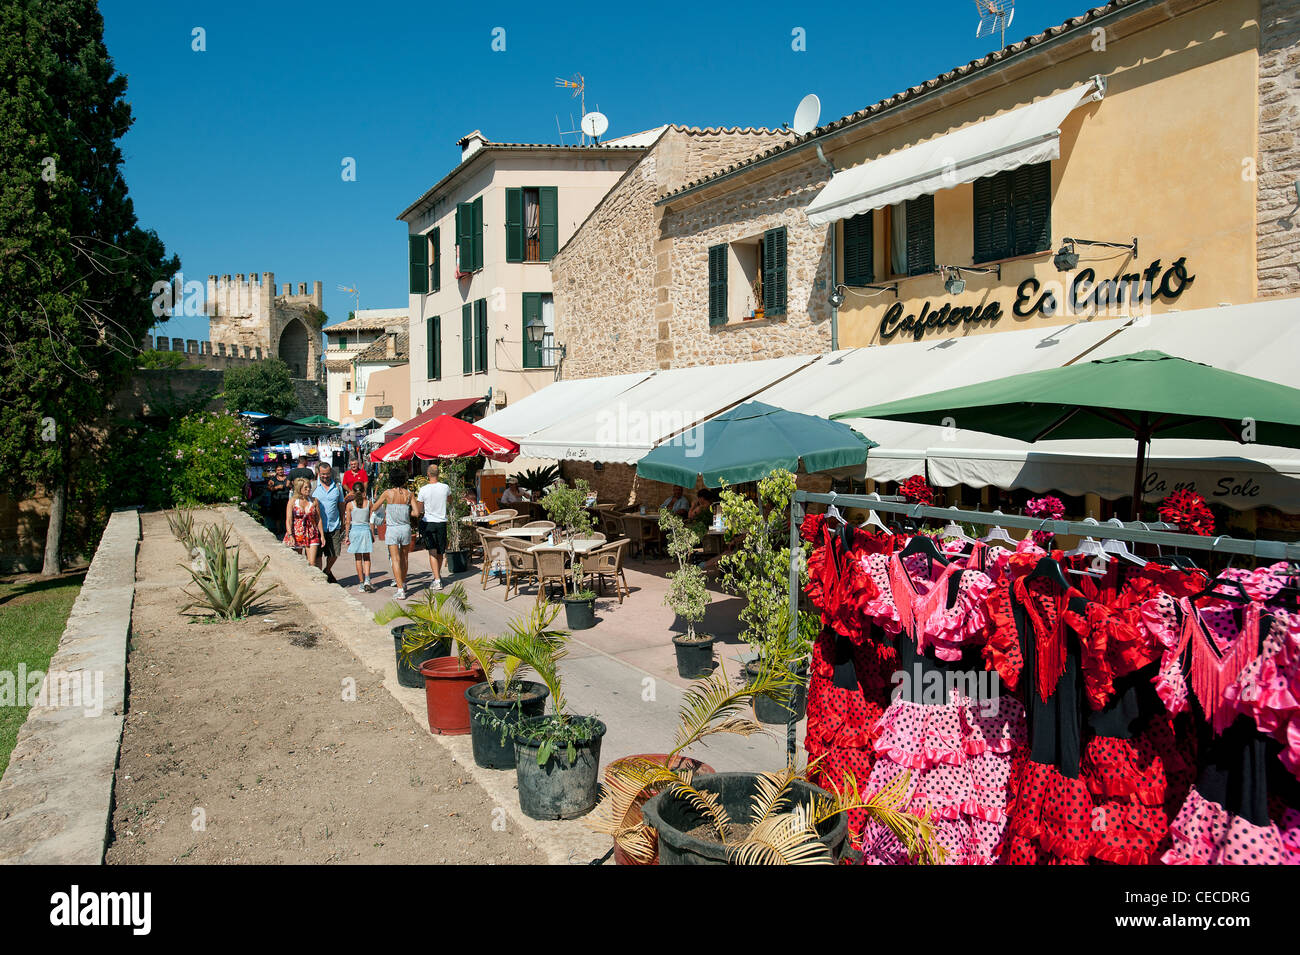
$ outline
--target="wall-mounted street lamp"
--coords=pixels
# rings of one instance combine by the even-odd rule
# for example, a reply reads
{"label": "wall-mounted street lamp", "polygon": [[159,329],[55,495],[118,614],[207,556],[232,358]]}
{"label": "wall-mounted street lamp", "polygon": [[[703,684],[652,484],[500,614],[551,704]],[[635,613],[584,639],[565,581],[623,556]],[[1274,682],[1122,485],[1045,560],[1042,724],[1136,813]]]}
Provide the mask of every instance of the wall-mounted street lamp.
{"label": "wall-mounted street lamp", "polygon": [[1001,277],[1001,267],[999,263],[998,265],[983,267],[971,267],[939,265],[936,269],[936,273],[945,278],[944,288],[949,294],[956,295],[962,294],[966,289],[966,281],[961,277],[962,273],[981,274],[995,274],[999,281]]}
{"label": "wall-mounted street lamp", "polygon": [[[532,344],[539,346],[543,344],[547,330],[546,324],[540,317],[535,315],[525,326],[527,340]],[[558,350],[561,360],[567,355],[567,346],[559,344],[551,346],[554,350]]]}
{"label": "wall-mounted street lamp", "polygon": [[1075,248],[1076,245],[1084,245],[1129,250],[1135,260],[1138,255],[1138,238],[1134,237],[1131,243],[1120,243],[1080,239],[1065,237],[1062,241],[1061,247],[1054,256],[1053,261],[1057,270],[1061,272],[1071,271],[1078,266],[1079,256]]}
{"label": "wall-mounted street lamp", "polygon": [[[840,283],[839,285],[834,286],[828,298],[830,305],[837,309],[842,306],[845,300],[845,291],[849,287]],[[854,286],[857,288],[881,292],[892,291],[897,299],[899,295],[897,282],[887,285],[872,285]]]}

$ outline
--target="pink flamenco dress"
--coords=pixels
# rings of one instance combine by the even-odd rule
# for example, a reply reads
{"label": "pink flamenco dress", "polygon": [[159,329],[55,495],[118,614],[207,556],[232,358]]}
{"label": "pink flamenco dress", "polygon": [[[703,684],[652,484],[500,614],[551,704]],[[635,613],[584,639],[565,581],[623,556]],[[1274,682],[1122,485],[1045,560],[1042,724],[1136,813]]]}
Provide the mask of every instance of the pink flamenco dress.
{"label": "pink flamenco dress", "polygon": [[[898,658],[893,699],[876,726],[876,763],[864,791],[873,794],[905,774],[908,810],[931,818],[944,864],[990,864],[994,861],[1007,824],[1007,789],[1013,763],[1025,741],[1024,709],[1017,701],[1000,691],[996,674],[986,669],[982,650],[992,624],[984,606],[994,584],[987,574],[972,568],[970,559],[955,559],[945,567],[936,561],[932,568],[923,556],[869,555],[863,565],[878,586],[879,595],[866,609],[874,624],[866,639],[894,645]],[[896,835],[874,820],[867,825],[862,842],[862,861],[867,864],[901,864],[913,861]]]}
{"label": "pink flamenco dress", "polygon": [[1175,600],[1166,594],[1143,605],[1144,622],[1164,647],[1155,689],[1171,714],[1191,712],[1199,735],[1197,780],[1170,826],[1171,844],[1162,861],[1170,865],[1223,865],[1300,864],[1300,788],[1295,771],[1300,741],[1286,739],[1296,711],[1300,641],[1293,615],[1267,605],[1268,595],[1257,593],[1245,606],[1211,597],[1200,605],[1185,597]]}

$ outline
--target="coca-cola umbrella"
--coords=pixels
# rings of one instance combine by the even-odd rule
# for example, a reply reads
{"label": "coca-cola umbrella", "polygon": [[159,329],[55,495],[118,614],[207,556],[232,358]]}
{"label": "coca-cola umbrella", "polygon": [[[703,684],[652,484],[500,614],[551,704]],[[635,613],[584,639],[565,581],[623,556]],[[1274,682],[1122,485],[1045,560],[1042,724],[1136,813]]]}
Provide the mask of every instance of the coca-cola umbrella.
{"label": "coca-cola umbrella", "polygon": [[379,463],[409,460],[413,458],[428,460],[482,455],[498,462],[509,462],[518,455],[520,448],[516,442],[450,415],[441,415],[370,452],[370,461]]}

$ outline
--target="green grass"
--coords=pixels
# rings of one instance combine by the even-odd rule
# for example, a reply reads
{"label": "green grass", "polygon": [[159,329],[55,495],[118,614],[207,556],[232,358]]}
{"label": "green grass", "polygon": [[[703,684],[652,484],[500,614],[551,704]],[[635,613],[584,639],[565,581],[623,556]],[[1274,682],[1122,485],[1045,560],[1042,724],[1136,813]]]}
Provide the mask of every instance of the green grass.
{"label": "green grass", "polygon": [[[71,575],[56,579],[17,581],[0,579],[0,672],[10,672],[16,681],[19,664],[25,664],[27,672],[46,669],[62,635],[68,616],[81,587],[83,575]],[[0,706],[0,774],[4,773],[19,730],[26,719],[29,706]]]}

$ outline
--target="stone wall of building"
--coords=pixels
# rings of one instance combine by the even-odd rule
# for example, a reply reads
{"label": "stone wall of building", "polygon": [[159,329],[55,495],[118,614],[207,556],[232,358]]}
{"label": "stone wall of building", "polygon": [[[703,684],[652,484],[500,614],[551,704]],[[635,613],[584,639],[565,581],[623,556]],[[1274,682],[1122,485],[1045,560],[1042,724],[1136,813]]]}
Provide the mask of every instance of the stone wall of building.
{"label": "stone wall of building", "polygon": [[208,277],[206,302],[209,312],[209,334],[214,352],[243,356],[257,353],[286,360],[295,378],[324,378],[320,363],[322,351],[321,332],[326,319],[323,309],[323,287],[320,281],[313,282],[310,292],[306,283],[298,283],[296,294],[287,282],[277,296],[274,272],[264,272],[259,276],[255,273]]}
{"label": "stone wall of building", "polygon": [[1300,195],[1297,184],[1300,180],[1300,150],[1295,131],[1300,125],[1300,9],[1293,0],[1260,0],[1259,131],[1257,186],[1257,273],[1259,297],[1290,295],[1300,292]]}
{"label": "stone wall of building", "polygon": [[666,323],[675,308],[668,295],[673,279],[670,249],[660,238],[660,210],[653,205],[656,198],[789,139],[787,132],[745,129],[689,129],[670,126],[653,149],[618,182],[552,262],[556,339],[568,348],[561,373],[567,378],[583,378],[671,366],[671,358],[665,358],[664,344],[672,335]]}

